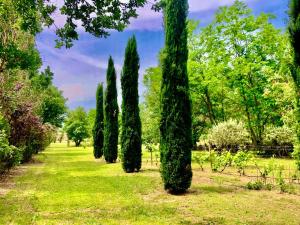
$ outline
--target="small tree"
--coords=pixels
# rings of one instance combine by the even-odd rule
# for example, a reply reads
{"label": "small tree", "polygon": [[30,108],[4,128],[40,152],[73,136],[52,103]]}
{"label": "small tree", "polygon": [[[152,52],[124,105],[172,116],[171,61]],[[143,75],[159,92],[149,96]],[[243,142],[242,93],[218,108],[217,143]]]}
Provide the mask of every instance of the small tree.
{"label": "small tree", "polygon": [[291,68],[292,76],[294,81],[296,94],[295,114],[296,122],[296,138],[295,149],[293,155],[296,160],[297,166],[300,171],[300,1],[298,0],[291,0],[290,3],[290,10],[289,14],[290,18],[289,27],[289,31],[291,43],[294,50],[294,63]]}
{"label": "small tree", "polygon": [[65,127],[67,135],[69,139],[75,142],[76,147],[79,147],[82,141],[90,136],[89,133],[88,126],[87,115],[83,108],[79,107],[73,111],[70,112],[68,118],[67,117],[66,127]]}
{"label": "small tree", "polygon": [[109,58],[106,81],[107,79],[107,87],[105,92],[104,109],[104,157],[107,163],[115,163],[118,155],[118,117],[119,111],[117,99],[116,76],[116,72],[114,67],[114,63],[112,57]]}
{"label": "small tree", "polygon": [[139,112],[138,80],[139,62],[139,56],[137,50],[137,44],[134,35],[128,42],[125,54],[125,59],[121,78],[122,94],[122,133],[121,138],[122,160],[122,165],[125,172],[130,172],[139,171],[141,167],[141,162],[142,150],[141,143],[142,145],[141,134],[141,122]]}
{"label": "small tree", "polygon": [[192,130],[191,107],[187,69],[188,50],[187,47],[187,34],[186,23],[188,5],[187,0],[166,0],[164,9],[165,35],[165,49],[162,70],[161,103],[161,121],[160,125],[161,137],[160,145],[161,155],[161,171],[165,189],[172,193],[179,193],[184,192],[190,187],[192,178],[191,159],[192,137]]}
{"label": "small tree", "polygon": [[96,98],[96,113],[95,122],[93,130],[94,146],[94,157],[97,158],[101,158],[103,154],[103,146],[104,136],[103,132],[104,130],[104,126],[103,119],[104,121],[103,108],[103,84],[99,84],[97,89]]}

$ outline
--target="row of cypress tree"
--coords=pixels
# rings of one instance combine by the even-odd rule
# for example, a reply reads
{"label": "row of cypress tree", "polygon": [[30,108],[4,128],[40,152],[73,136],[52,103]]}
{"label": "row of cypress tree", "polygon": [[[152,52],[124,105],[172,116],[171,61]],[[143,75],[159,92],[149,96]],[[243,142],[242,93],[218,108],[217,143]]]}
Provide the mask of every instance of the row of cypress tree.
{"label": "row of cypress tree", "polygon": [[[161,173],[165,189],[173,194],[184,192],[191,186],[192,173],[191,164],[192,132],[191,106],[187,70],[188,49],[187,48],[187,18],[188,4],[187,0],[165,0],[163,8],[164,12],[165,36],[165,48],[162,71],[163,80],[161,88],[161,110],[162,110],[160,127],[161,135],[160,141],[161,163]],[[141,167],[142,146],[141,133],[141,123],[139,113],[138,80],[139,60],[135,36],[128,41],[128,43],[125,54],[125,60],[121,76],[122,96],[122,126],[121,139],[122,165],[125,172],[134,172],[139,171]],[[116,73],[113,65],[113,61],[110,57],[107,72],[107,89],[105,94],[104,107],[104,126],[102,125],[103,117],[101,114],[103,111],[103,88],[101,84],[98,88],[97,95],[97,118],[95,124],[94,136],[95,144],[95,157],[101,157],[103,148],[104,157],[107,162],[115,162],[117,158],[118,130],[118,111],[116,81]]]}
{"label": "row of cypress tree", "polygon": [[[138,80],[139,62],[139,56],[137,50],[137,44],[134,35],[128,42],[125,53],[125,60],[121,75],[122,97],[122,122],[121,145],[122,164],[125,172],[135,172],[139,171],[141,167],[142,146],[141,135],[141,122],[139,112]],[[93,131],[94,145],[94,158],[100,158],[104,155],[106,162],[111,163],[116,162],[118,154],[118,129],[119,131],[118,119],[119,111],[117,99],[116,74],[113,60],[110,56],[109,60],[106,78],[107,86],[105,93],[105,98],[103,95],[103,84],[98,85],[96,96],[96,117]]]}

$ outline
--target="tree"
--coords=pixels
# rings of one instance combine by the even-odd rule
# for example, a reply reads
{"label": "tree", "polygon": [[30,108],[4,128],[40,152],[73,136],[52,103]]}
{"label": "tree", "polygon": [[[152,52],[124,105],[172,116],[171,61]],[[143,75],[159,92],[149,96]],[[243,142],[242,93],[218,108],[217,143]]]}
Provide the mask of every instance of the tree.
{"label": "tree", "polygon": [[160,147],[161,155],[161,171],[165,189],[172,193],[179,193],[184,192],[190,187],[192,176],[191,159],[192,137],[192,132],[191,105],[189,91],[189,85],[187,71],[188,50],[187,47],[187,32],[186,23],[188,5],[187,0],[166,0],[164,10],[165,36],[165,49],[162,70],[161,105],[161,123],[160,127],[161,135]]}
{"label": "tree", "polygon": [[293,64],[291,68],[292,77],[293,77],[296,94],[295,93],[296,99],[295,108],[295,112],[296,126],[295,124],[296,130],[296,138],[295,149],[293,155],[296,160],[298,169],[300,170],[300,1],[298,0],[291,0],[290,3],[290,9],[289,14],[290,20],[288,28],[290,36],[290,40],[294,51],[294,60]]}
{"label": "tree", "polygon": [[139,56],[137,51],[137,47],[136,38],[133,36],[128,42],[125,53],[125,59],[121,77],[122,97],[122,128],[121,139],[122,161],[122,165],[125,172],[130,172],[139,171],[141,167],[142,148],[141,131],[141,122],[139,112],[138,80],[139,62]]}
{"label": "tree", "polygon": [[87,115],[83,108],[82,107],[78,107],[73,111],[70,112],[67,119],[65,126],[66,132],[69,139],[75,142],[76,147],[79,147],[81,143],[84,139],[89,137],[88,124]]}
{"label": "tree", "polygon": [[107,80],[107,85],[105,93],[104,108],[104,157],[107,163],[115,163],[118,155],[118,117],[119,111],[117,98],[116,77],[116,72],[114,67],[114,63],[112,57],[109,58],[107,73],[106,82]]}
{"label": "tree", "polygon": [[[72,47],[72,41],[78,39],[78,22],[79,20],[81,25],[85,30],[85,31],[92,34],[97,37],[106,37],[109,35],[108,30],[112,30],[123,31],[125,27],[129,24],[130,19],[137,17],[136,9],[143,6],[146,2],[146,0],[131,0],[127,1],[117,0],[87,1],[73,0],[65,0],[63,4],[60,8],[60,13],[66,17],[65,24],[62,28],[56,28],[56,33],[58,37],[57,44],[59,46],[65,45],[67,47]],[[21,16],[20,24],[23,29],[29,31],[34,34],[41,31],[41,23],[45,26],[51,26],[54,22],[52,15],[57,10],[57,5],[53,3],[49,3],[49,0],[14,0],[14,5],[15,9]]]}
{"label": "tree", "polygon": [[96,98],[96,114],[94,126],[93,130],[94,146],[94,156],[97,160],[97,158],[101,158],[103,154],[103,146],[104,136],[103,132],[104,130],[104,126],[103,119],[104,121],[103,106],[103,84],[99,84],[97,89]]}

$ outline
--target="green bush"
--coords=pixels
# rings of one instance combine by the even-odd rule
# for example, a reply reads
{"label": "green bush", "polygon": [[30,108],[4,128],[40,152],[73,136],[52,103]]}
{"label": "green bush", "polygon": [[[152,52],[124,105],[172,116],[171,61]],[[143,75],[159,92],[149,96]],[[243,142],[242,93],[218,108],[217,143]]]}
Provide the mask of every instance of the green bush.
{"label": "green bush", "polygon": [[262,190],[264,186],[263,182],[259,181],[255,181],[247,183],[246,187],[250,190]]}
{"label": "green bush", "polygon": [[203,167],[206,162],[209,162],[210,157],[209,152],[201,152],[201,154],[194,156],[193,159],[200,167],[202,171],[204,171],[204,167]]}
{"label": "green bush", "polygon": [[231,166],[233,158],[232,154],[229,151],[223,152],[220,154],[215,151],[211,151],[209,154],[209,161],[211,166],[211,170],[214,172],[218,172],[222,173],[227,167]]}
{"label": "green bush", "polygon": [[233,165],[237,168],[240,175],[245,175],[245,169],[252,158],[253,160],[253,154],[251,153],[246,152],[242,151],[239,151],[238,153],[234,155],[233,160]]}
{"label": "green bush", "polygon": [[14,166],[20,163],[22,156],[22,152],[17,148],[9,144],[7,137],[4,131],[5,130],[0,130],[0,175]]}
{"label": "green bush", "polygon": [[240,122],[236,120],[230,119],[230,120],[220,123],[209,130],[207,137],[207,142],[218,147],[218,148],[231,147],[242,145],[244,145],[251,142],[249,133],[248,132],[245,127],[244,123]]}
{"label": "green bush", "polygon": [[271,127],[267,127],[266,131],[265,132],[264,143],[268,145],[292,145],[294,141],[294,133],[293,129],[286,126],[279,127],[275,127],[273,126]]}

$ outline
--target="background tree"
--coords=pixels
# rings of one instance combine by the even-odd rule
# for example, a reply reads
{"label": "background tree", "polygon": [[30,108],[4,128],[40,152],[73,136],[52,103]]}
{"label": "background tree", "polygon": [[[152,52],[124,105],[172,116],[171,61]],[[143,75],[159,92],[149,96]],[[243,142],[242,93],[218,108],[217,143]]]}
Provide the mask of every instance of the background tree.
{"label": "background tree", "polygon": [[122,128],[121,139],[122,161],[122,165],[125,172],[130,172],[139,171],[141,167],[142,148],[141,131],[141,122],[139,112],[138,80],[139,63],[139,56],[137,51],[137,47],[136,38],[133,36],[128,42],[125,53],[125,57],[124,64],[121,77],[122,97]]}
{"label": "background tree", "polygon": [[97,88],[96,99],[96,113],[93,131],[94,147],[94,156],[97,160],[97,158],[101,158],[103,154],[103,150],[104,134],[103,135],[104,129],[104,123],[103,104],[104,104],[103,99],[103,84],[99,84]]}
{"label": "background tree", "polygon": [[118,155],[118,117],[119,111],[117,98],[116,77],[116,72],[114,67],[114,63],[112,57],[109,58],[107,73],[106,82],[107,80],[107,85],[105,93],[104,108],[104,157],[107,163],[115,163]]}
{"label": "background tree", "polygon": [[297,162],[298,169],[300,170],[300,1],[298,0],[291,0],[290,3],[290,9],[289,14],[290,20],[288,28],[290,36],[291,43],[294,51],[293,53],[294,59],[293,64],[291,69],[292,77],[293,77],[296,95],[295,112],[295,117],[296,121],[295,125],[296,129],[296,140],[297,138],[295,145],[294,154],[293,155]]}
{"label": "background tree", "polygon": [[76,147],[79,147],[81,143],[84,139],[89,137],[88,122],[86,113],[82,107],[78,107],[73,111],[69,112],[69,114],[65,124],[65,128],[67,135],[69,139],[75,142]]}
{"label": "background tree", "polygon": [[161,135],[160,147],[161,153],[161,171],[165,189],[171,192],[176,193],[184,192],[190,187],[192,178],[191,159],[192,137],[192,130],[191,107],[187,69],[188,52],[187,45],[187,33],[186,22],[188,6],[187,0],[167,0],[165,3],[164,12],[165,34],[165,48],[162,69],[161,106],[161,123],[160,127]]}

